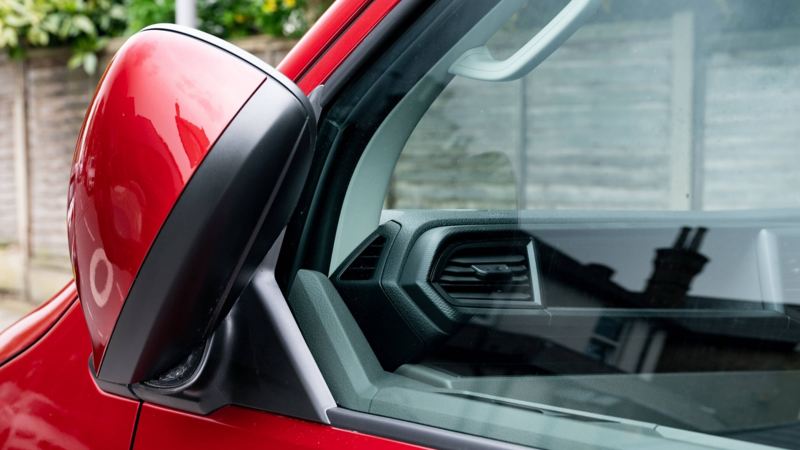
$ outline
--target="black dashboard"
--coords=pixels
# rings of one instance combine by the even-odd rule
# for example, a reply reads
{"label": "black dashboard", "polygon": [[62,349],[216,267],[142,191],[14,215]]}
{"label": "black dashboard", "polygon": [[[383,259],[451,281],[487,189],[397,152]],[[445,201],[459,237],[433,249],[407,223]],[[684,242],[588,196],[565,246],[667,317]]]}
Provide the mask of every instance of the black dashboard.
{"label": "black dashboard", "polygon": [[800,368],[800,360],[787,356],[800,340],[795,287],[800,285],[794,262],[800,251],[800,231],[797,218],[788,214],[686,213],[627,213],[538,215],[534,212],[506,211],[386,211],[381,225],[357,247],[330,277],[386,371],[407,363],[424,362],[456,374],[557,374],[679,372],[726,370],[731,367]]}

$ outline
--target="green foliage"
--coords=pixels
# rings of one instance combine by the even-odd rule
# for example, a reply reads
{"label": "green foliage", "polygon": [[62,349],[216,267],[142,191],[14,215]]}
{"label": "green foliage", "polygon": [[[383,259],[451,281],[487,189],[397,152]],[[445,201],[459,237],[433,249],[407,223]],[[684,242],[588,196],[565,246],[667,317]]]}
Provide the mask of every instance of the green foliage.
{"label": "green foliage", "polygon": [[232,38],[262,33],[277,36],[296,36],[301,34],[308,28],[297,0],[199,0],[198,5],[200,28],[212,34],[223,37]]}
{"label": "green foliage", "polygon": [[[198,26],[202,30],[223,38],[233,38],[259,34],[290,37],[300,36],[307,28],[307,21],[302,8],[305,2],[301,0],[197,0]],[[152,23],[165,22],[173,22],[175,13],[174,0],[128,0],[129,20],[129,32],[134,32]]]}
{"label": "green foliage", "polygon": [[[175,0],[0,0],[0,49],[6,49],[12,56],[24,57],[27,49],[37,47],[69,46],[73,52],[68,64],[71,68],[81,67],[89,74],[96,72],[98,61],[97,55],[105,46],[109,38],[136,31],[150,24],[174,21],[175,9]],[[205,31],[223,38],[234,38],[258,34],[267,34],[275,36],[296,37],[305,32],[309,23],[329,1],[324,0],[197,0],[199,28]]]}
{"label": "green foliage", "polygon": [[23,57],[28,48],[66,45],[72,47],[72,56],[68,63],[70,67],[80,67],[92,74],[97,68],[97,53],[106,45],[107,37],[120,34],[126,28],[126,11],[122,4],[109,0],[0,0],[0,48],[6,48],[12,56]]}
{"label": "green foliage", "polygon": [[149,25],[156,23],[169,23],[174,22],[175,12],[175,0],[128,0],[126,4],[128,12],[128,33],[131,34]]}

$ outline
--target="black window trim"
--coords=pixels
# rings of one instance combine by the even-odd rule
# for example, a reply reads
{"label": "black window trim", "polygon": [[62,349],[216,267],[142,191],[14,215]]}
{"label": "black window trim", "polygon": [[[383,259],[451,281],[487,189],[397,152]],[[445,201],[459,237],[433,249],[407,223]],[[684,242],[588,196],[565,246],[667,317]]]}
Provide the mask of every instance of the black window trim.
{"label": "black window trim", "polygon": [[361,432],[418,445],[446,450],[519,450],[532,448],[474,435],[466,434],[411,422],[336,407],[328,410],[327,414],[332,426]]}
{"label": "black window trim", "polygon": [[[312,95],[312,103],[321,110],[316,153],[305,188],[288,228],[276,274],[280,287],[287,293],[297,271],[302,268],[328,273],[339,214],[350,179],[361,154],[374,133],[402,96],[387,99],[380,105],[369,94],[381,91],[383,86],[402,83],[407,93],[458,39],[501,0],[480,2],[480,9],[468,0],[426,2],[422,0],[405,0],[393,10],[331,76],[324,86]],[[357,100],[341,105],[345,96],[354,89],[363,91]],[[365,62],[380,59],[389,59],[379,71]],[[448,40],[437,27],[447,22],[447,31],[452,34]],[[426,53],[422,56],[413,46],[425,44]],[[411,59],[417,64],[416,70],[406,70]],[[470,15],[459,16],[454,13],[466,10]],[[423,29],[407,32],[417,24]],[[423,64],[418,64],[421,57],[428,58]],[[421,24],[421,18],[427,20],[428,24]],[[436,34],[433,39],[425,34]],[[438,89],[445,89],[445,82]],[[432,51],[433,44],[439,47]]]}
{"label": "black window trim", "polygon": [[[325,271],[330,262],[332,243],[338,221],[329,218],[337,218],[351,174],[361,153],[351,151],[346,165],[341,163],[342,153],[348,153],[339,145],[343,140],[363,151],[372,134],[400,99],[396,98],[393,103],[384,106],[382,113],[371,118],[374,122],[370,135],[361,135],[358,143],[343,138],[349,131],[325,119],[342,94],[370,70],[365,63],[375,58],[396,43],[396,39],[406,31],[410,22],[417,21],[424,11],[432,11],[438,17],[461,6],[463,2],[407,0],[400,3],[368,36],[331,76],[325,84],[317,87],[311,95],[311,101],[321,117],[318,123],[329,130],[327,136],[320,130],[316,158],[306,187],[294,216],[287,227],[276,272],[278,282],[284,293],[289,292],[295,273],[302,267]],[[332,426],[432,448],[451,449],[468,449],[514,450],[528,447],[487,438],[347,409],[336,406],[325,411],[328,421]],[[427,68],[406,75],[409,90],[426,73]],[[351,116],[364,109],[365,98],[351,108]],[[440,54],[431,55],[430,66],[437,61]],[[491,9],[497,2],[486,2],[485,11]],[[449,49],[450,45],[443,45],[442,55]]]}

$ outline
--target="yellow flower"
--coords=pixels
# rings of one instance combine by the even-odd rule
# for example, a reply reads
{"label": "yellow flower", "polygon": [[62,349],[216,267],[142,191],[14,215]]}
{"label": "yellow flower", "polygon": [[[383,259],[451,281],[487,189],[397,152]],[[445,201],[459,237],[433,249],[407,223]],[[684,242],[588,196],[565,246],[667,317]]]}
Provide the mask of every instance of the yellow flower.
{"label": "yellow flower", "polygon": [[296,7],[297,5],[297,0],[282,0],[283,7],[286,9],[292,9]]}
{"label": "yellow flower", "polygon": [[278,9],[278,7],[277,0],[265,0],[261,8],[262,12],[263,12],[267,14],[275,13]]}

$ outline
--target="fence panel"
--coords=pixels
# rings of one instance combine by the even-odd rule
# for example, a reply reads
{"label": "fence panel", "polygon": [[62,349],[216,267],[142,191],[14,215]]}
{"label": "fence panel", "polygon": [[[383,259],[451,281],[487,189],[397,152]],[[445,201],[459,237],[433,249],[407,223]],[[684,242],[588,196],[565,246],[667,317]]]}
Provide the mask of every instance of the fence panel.
{"label": "fence panel", "polygon": [[[70,70],[65,66],[70,54],[64,49],[31,50],[24,71],[26,117],[24,121],[28,152],[25,159],[29,181],[26,195],[30,202],[29,219],[30,253],[35,265],[67,269],[69,265],[66,229],[66,203],[69,174],[76,138],[99,76],[90,76],[79,70]],[[13,130],[14,116],[14,98],[19,88],[15,82],[15,65],[21,64],[2,55],[0,59],[0,130],[5,130],[0,135],[0,244],[17,242],[17,207],[16,196],[27,187],[19,185],[15,177]],[[293,46],[294,42],[258,36],[235,42],[240,46],[273,65],[277,64]],[[113,41],[102,61],[107,62],[123,41]]]}
{"label": "fence panel", "polygon": [[7,56],[0,54],[0,131],[0,181],[0,245],[15,241],[17,237],[17,224],[15,186],[13,127],[14,90],[15,90],[13,62],[9,61]]}

